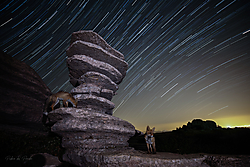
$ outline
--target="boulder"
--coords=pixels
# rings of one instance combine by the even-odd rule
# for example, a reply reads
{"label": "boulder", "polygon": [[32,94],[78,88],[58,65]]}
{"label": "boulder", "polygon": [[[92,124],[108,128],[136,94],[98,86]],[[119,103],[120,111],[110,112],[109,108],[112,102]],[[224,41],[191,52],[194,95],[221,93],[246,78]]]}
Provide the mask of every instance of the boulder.
{"label": "boulder", "polygon": [[82,41],[75,41],[75,42],[71,44],[71,45],[67,50],[67,56],[70,57],[74,56],[75,55],[85,55],[90,57],[96,60],[98,60],[109,64],[116,68],[123,76],[125,76],[127,71],[128,65],[124,60],[118,58],[110,53],[99,46],[88,42]]}
{"label": "boulder", "polygon": [[47,87],[39,75],[33,69],[23,62],[15,59],[2,51],[0,53],[0,68],[1,72],[0,76],[1,80],[0,87],[0,102],[1,106],[0,113],[0,125],[2,128],[14,131],[26,133],[26,130],[29,131],[32,129],[37,131],[43,128],[42,120],[43,116],[43,111],[46,99],[51,93],[50,89]]}
{"label": "boulder", "polygon": [[[103,97],[109,100],[111,100],[113,96],[114,92],[112,90],[106,89],[101,89],[101,87],[99,87],[92,83],[93,84],[84,84],[86,83],[82,84],[77,87],[72,89],[71,92],[72,95],[89,94],[91,95]],[[75,97],[77,97],[76,95]]]}
{"label": "boulder", "polygon": [[[133,125],[117,117],[116,117],[106,114],[94,112],[89,112],[83,109],[73,108],[59,108],[49,113],[49,121],[55,124],[51,127],[51,131],[57,133],[62,136],[63,136],[65,132],[71,132],[74,133],[75,131],[77,136],[78,132],[84,132],[76,138],[81,138],[82,135],[84,139],[88,138],[89,139],[95,138],[95,136],[103,136],[103,138],[109,138],[110,135],[114,135],[114,134],[121,135],[125,138],[119,140],[122,141],[126,141],[121,145],[127,146],[129,146],[128,145],[127,141],[129,137],[134,135],[135,133],[135,129]],[[87,134],[88,133],[96,133],[98,134],[93,134],[92,137],[85,134]],[[109,141],[105,142],[108,143]],[[127,137],[127,140],[125,139]]]}
{"label": "boulder", "polygon": [[82,30],[84,31],[73,32],[72,35],[71,40],[71,44],[75,42],[76,41],[85,41],[91,43],[92,43],[99,46],[113,55],[123,60],[124,60],[124,58],[123,54],[113,48],[99,35],[91,30]]}
{"label": "boulder", "polygon": [[96,166],[108,167],[115,166],[137,167],[209,167],[209,165],[203,162],[205,158],[205,156],[201,155],[183,155],[168,153],[158,153],[154,155],[150,154],[146,154],[146,152],[141,152],[131,149],[125,149],[121,150],[118,150],[113,152],[111,151],[107,151],[103,153],[96,154],[96,156],[89,156],[86,160],[85,164]]}
{"label": "boulder", "polygon": [[112,110],[114,109],[115,105],[114,103],[109,100],[105,98],[96,96],[89,94],[78,94],[73,96],[76,99],[78,99],[78,103],[77,108],[80,108],[85,109],[89,111],[92,111],[101,113],[105,113],[111,115],[112,115]]}
{"label": "boulder", "polygon": [[115,93],[111,90],[107,89],[102,89],[100,95],[100,96],[105,98],[109,100],[111,100],[114,94]]}
{"label": "boulder", "polygon": [[64,161],[78,165],[82,163],[83,167],[85,162],[86,157],[90,156],[89,158],[96,155],[99,152],[110,150],[116,151],[121,150],[128,147],[128,142],[129,138],[133,136],[135,132],[135,127],[131,124],[119,118],[106,114],[89,111],[84,109],[70,108],[59,108],[51,112],[48,115],[50,122],[54,125],[51,127],[51,131],[62,136],[62,147],[66,148],[66,152],[63,157]]}
{"label": "boulder", "polygon": [[94,84],[89,84],[87,83],[85,84],[85,83],[78,86],[77,87],[72,89],[71,92],[72,95],[81,94],[91,94],[96,96],[100,96],[101,90],[102,89]]}
{"label": "boulder", "polygon": [[99,86],[101,88],[105,89],[109,89],[115,92],[118,90],[118,85],[111,80],[110,78],[103,74],[96,72],[90,71],[92,72],[87,72],[78,79],[74,79],[74,77],[70,75],[70,81],[75,88],[81,84],[85,84],[83,83],[89,84],[87,83],[92,83]]}
{"label": "boulder", "polygon": [[118,83],[120,83],[121,82],[123,78],[121,73],[115,68],[109,64],[101,61],[96,60],[90,57],[83,55],[73,55],[72,57],[68,57],[67,62],[69,70],[70,75],[74,77],[75,78],[79,78],[86,73],[90,71],[98,72],[103,74],[110,78],[113,82]]}

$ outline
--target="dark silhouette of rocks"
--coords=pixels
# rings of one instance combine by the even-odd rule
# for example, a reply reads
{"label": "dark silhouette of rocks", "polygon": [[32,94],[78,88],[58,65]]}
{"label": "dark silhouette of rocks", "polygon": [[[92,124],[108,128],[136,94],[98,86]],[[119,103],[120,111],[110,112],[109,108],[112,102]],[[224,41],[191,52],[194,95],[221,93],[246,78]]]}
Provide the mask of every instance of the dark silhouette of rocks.
{"label": "dark silhouette of rocks", "polygon": [[215,122],[210,120],[202,121],[204,120],[198,119],[194,119],[191,123],[189,122],[188,121],[187,125],[183,125],[182,128],[177,128],[177,130],[212,130],[217,128],[221,128],[218,126],[217,126]]}
{"label": "dark silhouette of rocks", "polygon": [[62,136],[62,146],[67,150],[63,156],[64,161],[80,166],[96,166],[103,161],[103,155],[112,152],[134,150],[128,146],[128,141],[135,133],[135,127],[128,122],[116,117],[112,116],[115,105],[111,100],[118,89],[118,85],[125,76],[128,65],[124,60],[124,56],[119,52],[114,49],[107,44],[104,39],[97,34],[91,31],[81,31],[73,33],[70,47],[67,50],[67,63],[69,70],[70,81],[74,87],[71,91],[71,93],[78,102],[77,108],[59,108],[49,113],[48,117],[51,124],[53,124],[51,131],[61,136]]}
{"label": "dark silhouette of rocks", "polygon": [[51,93],[49,89],[45,84],[38,74],[33,69],[23,62],[15,59],[5,53],[2,50],[0,53],[0,68],[1,72],[0,76],[1,80],[0,85],[0,105],[1,103],[0,115],[1,129],[4,129],[14,131],[18,133],[26,133],[32,129],[37,132],[42,130],[43,126],[42,121],[44,104],[46,99]]}
{"label": "dark silhouette of rocks", "polygon": [[136,131],[134,136],[143,136],[144,134],[144,133],[138,130],[134,130]]}

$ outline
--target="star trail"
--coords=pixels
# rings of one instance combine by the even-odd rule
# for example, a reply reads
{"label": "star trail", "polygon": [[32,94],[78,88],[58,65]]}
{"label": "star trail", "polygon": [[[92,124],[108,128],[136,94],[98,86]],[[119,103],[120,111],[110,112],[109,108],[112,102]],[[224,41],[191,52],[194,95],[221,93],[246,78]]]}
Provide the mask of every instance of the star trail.
{"label": "star trail", "polygon": [[32,67],[41,77],[53,93],[61,90],[70,91],[73,87],[69,82],[68,69],[66,65],[66,50],[69,46],[72,33],[81,30],[93,30],[103,37],[111,46],[123,53],[129,66],[126,76],[120,85],[117,94],[112,100],[116,105],[114,116],[124,119],[132,123],[138,129],[144,132],[147,125],[155,126],[157,130],[172,130],[195,118],[215,120],[220,126],[233,126],[250,125],[250,26],[249,10],[250,2],[243,0],[138,0],[39,0],[34,1],[28,0],[13,0],[11,1],[1,1],[0,8],[0,49],[17,59],[21,60]]}

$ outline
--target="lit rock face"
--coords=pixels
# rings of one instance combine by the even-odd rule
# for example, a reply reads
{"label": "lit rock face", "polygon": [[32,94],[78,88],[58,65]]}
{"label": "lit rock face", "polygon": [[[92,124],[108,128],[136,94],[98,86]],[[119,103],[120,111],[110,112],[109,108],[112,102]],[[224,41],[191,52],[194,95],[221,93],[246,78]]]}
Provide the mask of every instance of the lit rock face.
{"label": "lit rock face", "polygon": [[86,110],[91,111],[112,115],[112,111],[115,105],[110,101],[117,90],[118,89],[118,85],[123,79],[125,77],[128,65],[124,60],[124,56],[118,51],[109,46],[103,38],[96,33],[92,31],[80,31],[72,34],[72,38],[70,47],[66,51],[68,56],[67,63],[69,70],[70,81],[75,87],[71,92],[75,98],[79,100],[78,107]]}
{"label": "lit rock face", "polygon": [[107,63],[111,65],[117,69],[123,76],[124,74],[125,76],[128,65],[125,61],[113,55],[99,46],[88,42],[80,41],[81,40],[73,42],[70,47],[67,51],[67,56],[70,57],[74,56],[75,55],[81,55],[83,54],[94,59],[102,62]]}
{"label": "lit rock face", "polygon": [[50,113],[49,116],[51,123],[56,122],[51,130],[59,135],[63,136],[62,143],[63,147],[74,149],[76,147],[79,149],[96,149],[113,148],[124,147],[128,146],[127,139],[128,141],[129,137],[134,135],[135,131],[133,125],[119,118],[105,114],[94,112],[90,112],[82,109],[72,108],[58,108]]}
{"label": "lit rock face", "polygon": [[101,37],[96,33],[92,31],[80,31],[72,33],[71,44],[75,42],[76,41],[83,41],[91,43],[99,46],[103,49],[115,56],[123,60],[124,60],[124,56],[118,51],[113,48]]}
{"label": "lit rock face", "polygon": [[107,63],[97,60],[94,59],[88,56],[82,55],[73,55],[73,56],[68,58],[67,60],[69,71],[72,77],[75,78],[79,78],[87,72],[93,71],[101,73],[105,75],[115,82],[116,83],[120,83],[123,77],[121,73],[114,67]]}
{"label": "lit rock face", "polygon": [[79,166],[86,166],[85,162],[92,164],[91,160],[97,153],[115,150],[129,149],[127,140],[135,134],[135,128],[132,124],[111,115],[115,106],[111,100],[113,96],[118,89],[118,84],[122,81],[125,76],[128,65],[124,60],[124,56],[106,43],[104,39],[92,31],[80,31],[72,34],[71,46],[67,50],[67,65],[68,65],[70,81],[75,88],[71,89],[71,93],[78,101],[77,108],[60,108],[50,112],[48,116],[50,121],[53,125],[50,130],[62,136],[62,145],[66,150],[63,160]]}

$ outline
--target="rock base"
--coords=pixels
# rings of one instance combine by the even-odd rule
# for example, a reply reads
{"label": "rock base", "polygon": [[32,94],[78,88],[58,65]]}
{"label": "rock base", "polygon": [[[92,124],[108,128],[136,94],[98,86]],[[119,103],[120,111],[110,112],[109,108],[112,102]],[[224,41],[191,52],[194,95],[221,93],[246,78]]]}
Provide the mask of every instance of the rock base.
{"label": "rock base", "polygon": [[[237,166],[250,166],[250,156],[244,155],[232,156],[234,155],[219,155],[197,154],[188,154],[184,155],[165,152],[158,152],[155,154],[148,154],[143,151],[137,151],[133,149],[129,148],[123,148],[125,149],[116,150],[108,149],[93,153],[90,152],[86,154],[81,156],[81,159],[78,155],[78,162],[80,163],[74,165],[83,166],[91,166],[112,167],[116,166],[125,167],[180,167],[205,167],[216,166],[220,167]],[[74,154],[70,153],[69,155],[71,156]],[[68,162],[71,160],[67,158]],[[72,158],[74,157],[69,157]]]}
{"label": "rock base", "polygon": [[59,108],[51,112],[50,112],[48,116],[50,124],[53,124],[51,131],[61,136],[62,136],[62,146],[67,150],[63,156],[63,160],[70,163],[80,166],[85,166],[82,164],[92,164],[93,157],[99,157],[99,155],[107,152],[115,152],[126,149],[132,149],[127,146],[129,145],[127,141],[135,134],[135,127],[128,122],[116,117],[106,114],[96,112],[92,112],[84,109],[72,108]]}

